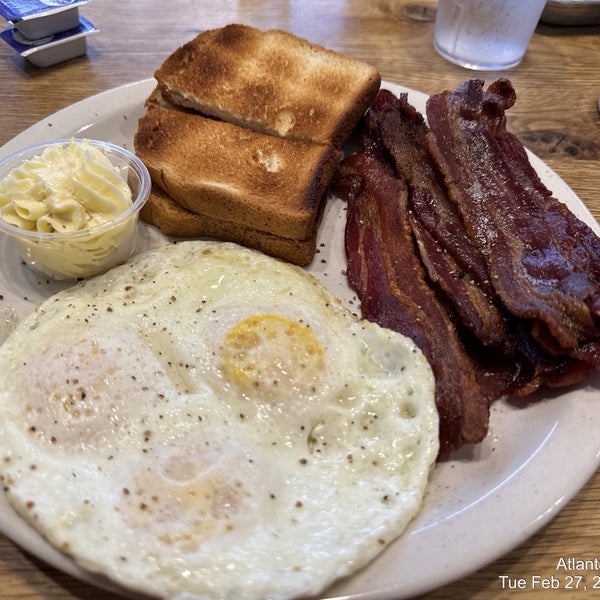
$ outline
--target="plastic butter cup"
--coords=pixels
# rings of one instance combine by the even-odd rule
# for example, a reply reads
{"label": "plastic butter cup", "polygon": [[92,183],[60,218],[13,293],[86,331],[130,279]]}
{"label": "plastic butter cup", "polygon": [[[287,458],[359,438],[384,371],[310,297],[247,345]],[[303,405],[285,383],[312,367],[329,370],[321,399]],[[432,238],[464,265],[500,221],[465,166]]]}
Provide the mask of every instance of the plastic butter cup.
{"label": "plastic butter cup", "polygon": [[8,223],[0,217],[0,234],[8,235],[24,262],[34,271],[54,279],[83,279],[95,276],[127,261],[135,251],[140,210],[147,201],[151,187],[150,176],[143,162],[131,152],[118,146],[102,141],[77,139],[73,140],[59,140],[36,145],[17,152],[0,162],[0,182],[4,181],[13,171],[27,161],[40,156],[48,146],[88,142],[105,153],[122,180],[127,184],[131,192],[131,204],[122,212],[108,221],[92,227],[68,232],[49,232],[31,231]]}
{"label": "plastic butter cup", "polygon": [[15,29],[25,37],[29,39],[38,39],[76,28],[79,23],[79,7],[88,3],[89,0],[60,0],[62,1],[18,0],[4,1],[0,0],[0,13],[5,19],[13,24]]}
{"label": "plastic butter cup", "polygon": [[0,32],[0,36],[22,56],[38,67],[45,68],[85,54],[87,50],[87,36],[99,31],[92,23],[83,17],[79,17],[79,22],[76,28],[61,32],[39,39],[28,39],[19,31],[13,25]]}

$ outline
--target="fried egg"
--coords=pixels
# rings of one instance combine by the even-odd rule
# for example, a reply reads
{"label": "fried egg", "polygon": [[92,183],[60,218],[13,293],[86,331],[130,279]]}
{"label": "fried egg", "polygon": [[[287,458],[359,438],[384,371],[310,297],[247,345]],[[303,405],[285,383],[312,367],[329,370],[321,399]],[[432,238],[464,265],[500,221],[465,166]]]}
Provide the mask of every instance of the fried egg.
{"label": "fried egg", "polygon": [[130,263],[56,294],[18,325],[0,349],[0,469],[5,492],[14,509],[56,547],[90,571],[100,573],[131,590],[162,598],[255,600],[310,596],[364,566],[400,535],[418,511],[438,449],[438,426],[432,371],[419,349],[406,337],[355,317],[306,271],[231,243],[191,241],[167,245],[134,258]]}

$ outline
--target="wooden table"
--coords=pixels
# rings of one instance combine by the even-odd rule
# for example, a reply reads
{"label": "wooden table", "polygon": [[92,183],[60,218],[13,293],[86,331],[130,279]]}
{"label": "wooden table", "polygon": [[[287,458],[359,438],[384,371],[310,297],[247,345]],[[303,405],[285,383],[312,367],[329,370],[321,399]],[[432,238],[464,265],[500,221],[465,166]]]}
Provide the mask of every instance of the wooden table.
{"label": "wooden table", "polygon": [[[87,56],[44,70],[29,65],[2,42],[0,46],[0,145],[39,120],[72,103],[108,89],[149,77],[168,54],[201,30],[241,21],[261,28],[276,27],[283,28],[379,67],[383,78],[430,94],[457,86],[461,81],[476,77],[490,81],[500,75],[510,77],[518,93],[517,105],[509,112],[509,128],[566,181],[600,221],[600,118],[597,102],[600,91],[600,27],[565,28],[539,25],[522,64],[504,73],[477,73],[465,70],[443,60],[432,48],[435,1],[363,0],[222,0],[218,2],[202,0],[95,0],[82,8],[82,14],[100,28],[100,33],[89,38]],[[500,578],[503,574],[512,578],[551,577],[559,558],[600,559],[600,472],[596,474],[556,518],[518,548],[475,573],[427,595],[427,599],[481,599],[514,597],[591,598],[600,596],[600,590],[583,592],[502,589]],[[43,564],[0,536],[0,599],[117,599]]]}

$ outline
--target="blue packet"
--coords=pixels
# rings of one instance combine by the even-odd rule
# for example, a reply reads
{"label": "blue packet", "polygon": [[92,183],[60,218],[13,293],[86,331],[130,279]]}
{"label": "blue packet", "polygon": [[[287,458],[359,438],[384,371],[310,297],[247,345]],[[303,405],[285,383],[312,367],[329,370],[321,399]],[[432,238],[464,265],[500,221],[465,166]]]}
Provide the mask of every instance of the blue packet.
{"label": "blue packet", "polygon": [[0,14],[7,20],[13,23],[26,19],[39,16],[52,14],[74,8],[87,3],[90,0],[48,0],[44,1],[38,0],[0,0]]}
{"label": "blue packet", "polygon": [[38,39],[29,39],[22,35],[13,25],[0,32],[0,37],[22,56],[37,66],[46,67],[85,54],[87,50],[86,39],[88,35],[100,31],[89,21],[80,15],[77,27]]}
{"label": "blue packet", "polygon": [[0,13],[22,34],[26,37],[32,39],[42,38],[56,33],[69,30],[78,26],[79,18],[79,6],[85,4],[90,0],[0,0]]}

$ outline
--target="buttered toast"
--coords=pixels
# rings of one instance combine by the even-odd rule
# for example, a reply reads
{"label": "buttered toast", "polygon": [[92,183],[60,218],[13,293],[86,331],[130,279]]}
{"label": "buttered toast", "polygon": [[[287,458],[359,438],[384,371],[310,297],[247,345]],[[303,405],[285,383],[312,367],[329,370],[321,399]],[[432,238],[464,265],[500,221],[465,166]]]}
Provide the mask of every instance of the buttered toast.
{"label": "buttered toast", "polygon": [[372,66],[330,50],[281,30],[262,31],[246,25],[233,24],[221,28],[203,32],[171,54],[155,73],[162,97],[175,104],[193,109],[210,116],[269,134],[341,147],[362,115],[370,105],[381,83],[380,73]]}

